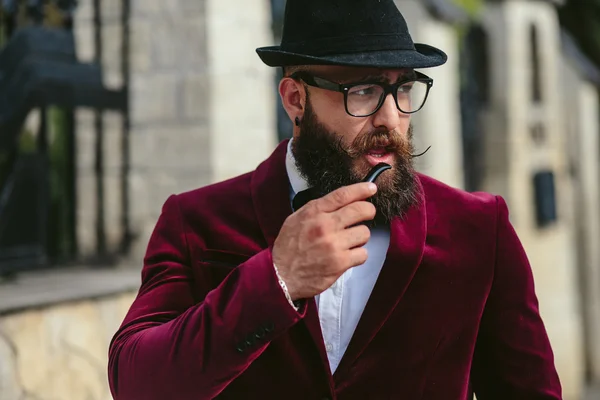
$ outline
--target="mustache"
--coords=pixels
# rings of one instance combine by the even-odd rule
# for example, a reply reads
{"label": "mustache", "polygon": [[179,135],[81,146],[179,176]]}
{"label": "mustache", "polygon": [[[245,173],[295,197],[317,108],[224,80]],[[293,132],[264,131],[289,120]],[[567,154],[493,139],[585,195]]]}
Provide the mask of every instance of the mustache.
{"label": "mustache", "polygon": [[345,148],[342,145],[340,136],[338,146],[348,156],[353,159],[357,158],[366,154],[375,149],[383,149],[387,152],[396,154],[405,158],[413,158],[425,154],[429,149],[419,155],[413,155],[413,149],[411,141],[412,133],[409,129],[408,135],[409,139],[406,139],[400,134],[395,131],[383,131],[379,130],[370,132],[356,137],[350,145]]}
{"label": "mustache", "polygon": [[424,155],[430,150],[432,146],[428,146],[426,150],[421,153],[417,154],[415,154],[411,155],[412,158],[416,158],[420,157]]}
{"label": "mustache", "polygon": [[406,148],[409,147],[404,139],[399,134],[395,132],[376,131],[361,135],[356,137],[348,150],[348,155],[354,158],[365,154],[374,149],[384,149],[388,152],[395,153],[405,152]]}

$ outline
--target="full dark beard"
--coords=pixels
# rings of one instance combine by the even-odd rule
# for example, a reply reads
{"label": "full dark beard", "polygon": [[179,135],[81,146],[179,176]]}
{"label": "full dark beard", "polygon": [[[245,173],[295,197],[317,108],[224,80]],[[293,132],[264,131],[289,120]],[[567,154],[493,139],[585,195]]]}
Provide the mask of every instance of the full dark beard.
{"label": "full dark beard", "polygon": [[377,180],[378,192],[370,200],[375,206],[378,213],[373,221],[366,223],[370,226],[388,225],[394,217],[403,218],[408,210],[418,202],[416,177],[413,165],[412,125],[408,133],[408,139],[403,139],[397,132],[375,131],[357,137],[349,147],[345,147],[342,142],[342,136],[327,130],[317,119],[308,100],[307,102],[304,117],[300,126],[300,134],[292,141],[292,151],[296,161],[296,165],[304,179],[322,195],[329,193],[341,187],[360,182],[372,168],[364,158],[370,149],[382,146],[392,153],[396,155],[392,170],[384,172]]}

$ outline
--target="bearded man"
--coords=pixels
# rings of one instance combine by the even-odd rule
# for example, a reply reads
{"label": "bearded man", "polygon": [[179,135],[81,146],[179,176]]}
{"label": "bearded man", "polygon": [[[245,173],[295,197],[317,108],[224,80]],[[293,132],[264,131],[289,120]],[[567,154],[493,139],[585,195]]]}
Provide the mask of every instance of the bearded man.
{"label": "bearded man", "polygon": [[[293,140],[283,142],[253,173],[168,198],[150,241],[144,263],[140,292],[110,346],[109,380],[115,400],[213,399],[388,399],[465,400],[476,394],[479,400],[561,399],[561,389],[546,331],[540,316],[529,262],[508,217],[507,205],[501,197],[483,193],[470,194],[447,186],[413,170],[411,115],[423,108],[434,82],[416,69],[440,66],[448,59],[440,49],[413,43],[404,19],[392,0],[288,0],[282,45],[257,49],[266,65],[285,68],[279,89],[283,105],[294,125]],[[392,166],[373,183],[361,182],[372,168],[383,162]],[[293,209],[294,197],[309,190],[313,199]]]}

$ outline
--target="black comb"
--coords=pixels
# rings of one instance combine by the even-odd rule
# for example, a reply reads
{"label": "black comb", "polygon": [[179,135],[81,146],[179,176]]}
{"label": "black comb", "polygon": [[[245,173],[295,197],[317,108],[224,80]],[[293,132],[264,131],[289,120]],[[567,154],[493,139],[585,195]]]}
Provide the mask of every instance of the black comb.
{"label": "black comb", "polygon": [[[300,192],[295,195],[292,201],[292,207],[294,212],[298,210],[310,201],[319,198],[320,194],[313,188],[308,189]],[[385,171],[392,168],[389,164],[383,163],[379,163],[369,171],[369,172],[366,176],[361,182],[370,182],[372,183]]]}

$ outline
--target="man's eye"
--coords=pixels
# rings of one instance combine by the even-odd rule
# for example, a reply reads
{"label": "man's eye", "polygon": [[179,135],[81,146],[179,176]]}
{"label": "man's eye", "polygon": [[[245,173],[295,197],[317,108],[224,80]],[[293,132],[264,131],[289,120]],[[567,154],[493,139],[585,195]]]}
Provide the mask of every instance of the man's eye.
{"label": "man's eye", "polygon": [[398,92],[403,94],[407,94],[410,93],[413,88],[414,84],[414,82],[410,82],[399,87]]}
{"label": "man's eye", "polygon": [[355,87],[350,90],[349,94],[353,96],[371,96],[378,95],[381,90],[378,86],[370,85],[364,85],[366,86],[361,86]]}

